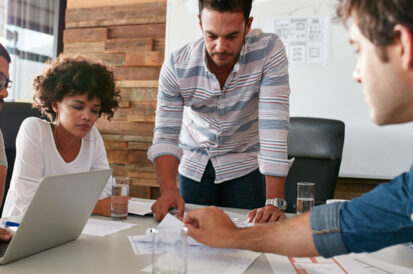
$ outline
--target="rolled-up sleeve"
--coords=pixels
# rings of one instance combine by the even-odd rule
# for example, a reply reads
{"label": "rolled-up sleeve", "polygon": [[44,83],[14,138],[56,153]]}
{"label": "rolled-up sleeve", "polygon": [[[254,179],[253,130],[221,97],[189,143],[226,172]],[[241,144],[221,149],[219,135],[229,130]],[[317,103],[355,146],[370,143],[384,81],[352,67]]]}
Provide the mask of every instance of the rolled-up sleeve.
{"label": "rolled-up sleeve", "polygon": [[314,243],[317,250],[320,255],[327,258],[332,257],[337,255],[349,253],[344,243],[341,232],[340,225],[340,209],[341,203],[332,203],[334,204],[329,204],[317,206],[312,209],[310,213],[311,227],[313,238]]}
{"label": "rolled-up sleeve", "polygon": [[176,76],[173,67],[173,55],[168,59],[166,59],[162,67],[160,76],[157,100],[156,116],[155,123],[153,143],[148,152],[148,158],[153,162],[158,157],[164,155],[170,155],[175,156],[179,161],[182,156],[182,150],[179,146],[179,137],[181,129],[184,105],[183,98],[180,93],[180,91]]}
{"label": "rolled-up sleeve", "polygon": [[277,37],[272,45],[270,43],[263,70],[263,74],[260,87],[259,104],[259,129],[260,151],[258,157],[259,167],[262,174],[281,177],[286,177],[293,161],[288,160],[287,140],[289,125],[289,101],[290,91],[288,69],[288,63],[284,47],[280,39]]}
{"label": "rolled-up sleeve", "polygon": [[345,244],[349,251],[357,253],[364,252],[373,252],[388,246],[412,241],[413,237],[413,222],[411,218],[413,211],[413,168],[409,171],[398,176],[388,183],[380,184],[371,191],[349,202],[341,204],[340,221],[341,233]]}

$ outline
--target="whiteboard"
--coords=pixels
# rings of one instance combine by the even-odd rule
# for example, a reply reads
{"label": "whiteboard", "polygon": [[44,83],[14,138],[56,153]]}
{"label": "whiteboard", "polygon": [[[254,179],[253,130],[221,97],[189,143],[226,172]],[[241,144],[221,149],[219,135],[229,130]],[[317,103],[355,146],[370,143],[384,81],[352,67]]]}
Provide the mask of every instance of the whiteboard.
{"label": "whiteboard", "polygon": [[[346,129],[343,156],[339,177],[389,179],[409,169],[412,163],[413,141],[413,123],[380,127],[375,125],[370,119],[368,107],[365,103],[361,85],[357,84],[352,78],[352,71],[357,59],[353,49],[350,45],[348,31],[339,23],[334,23],[331,28],[331,63],[327,65],[289,66],[291,88],[290,107],[290,115],[327,118],[340,120],[345,123]],[[331,16],[335,16],[335,0],[254,0],[251,14],[254,18],[252,28],[260,27],[265,31],[271,31],[271,23],[273,19]],[[165,51],[166,55],[193,40],[202,37],[197,18],[198,10],[198,1],[192,0],[168,0],[167,7],[166,46]]]}

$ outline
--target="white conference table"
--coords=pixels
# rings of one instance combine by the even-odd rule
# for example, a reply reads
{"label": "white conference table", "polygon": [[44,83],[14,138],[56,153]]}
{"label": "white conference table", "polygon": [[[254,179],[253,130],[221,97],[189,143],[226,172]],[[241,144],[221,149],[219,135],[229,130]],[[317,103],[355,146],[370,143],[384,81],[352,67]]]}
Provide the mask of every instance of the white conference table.
{"label": "white conference table", "polygon": [[[139,224],[138,225],[123,231],[103,237],[82,235],[76,240],[5,265],[0,265],[0,273],[17,274],[37,273],[41,274],[54,273],[97,273],[101,274],[108,273],[141,273],[141,269],[151,264],[151,255],[142,255],[138,256],[134,254],[127,236],[133,235],[144,234],[146,229],[150,227],[156,227],[157,223],[152,216],[146,216],[142,217],[129,215],[127,222]],[[409,250],[406,245],[399,245],[368,255],[384,261],[408,267],[413,268],[413,252]],[[273,273],[271,267],[264,254],[261,254],[245,273]],[[231,217],[244,217],[248,210],[234,209],[224,209]],[[200,206],[187,204],[186,211]],[[109,220],[109,218],[95,216],[96,218]]]}

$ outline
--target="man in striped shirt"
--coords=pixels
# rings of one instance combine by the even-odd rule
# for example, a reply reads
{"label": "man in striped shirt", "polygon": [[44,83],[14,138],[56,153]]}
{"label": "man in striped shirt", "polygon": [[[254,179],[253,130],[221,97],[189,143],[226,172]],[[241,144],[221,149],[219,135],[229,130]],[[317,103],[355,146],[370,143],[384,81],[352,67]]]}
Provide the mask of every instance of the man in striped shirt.
{"label": "man in striped shirt", "polygon": [[[267,222],[280,220],[286,218],[282,211],[285,205],[284,194],[285,179],[291,164],[287,156],[287,138],[289,122],[289,98],[288,63],[282,42],[276,35],[264,33],[260,30],[250,30],[253,19],[249,17],[252,1],[234,0],[199,0],[199,23],[204,37],[192,42],[175,52],[164,62],[160,77],[153,145],[148,152],[148,158],[154,162],[162,196],[151,207],[159,222],[171,207],[178,207],[178,217],[182,219],[185,202],[200,204],[253,209],[250,213],[250,219],[256,222]],[[180,194],[177,189],[175,182],[179,165]]]}

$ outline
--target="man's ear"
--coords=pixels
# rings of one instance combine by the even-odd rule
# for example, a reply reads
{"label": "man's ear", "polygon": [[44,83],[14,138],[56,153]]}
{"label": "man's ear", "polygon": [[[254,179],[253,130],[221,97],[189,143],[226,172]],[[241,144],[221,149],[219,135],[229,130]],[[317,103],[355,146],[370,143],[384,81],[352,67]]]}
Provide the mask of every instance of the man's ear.
{"label": "man's ear", "polygon": [[199,25],[201,29],[201,32],[203,30],[202,25],[201,15],[200,14],[196,17],[198,17]]}
{"label": "man's ear", "polygon": [[250,17],[248,20],[246,25],[245,36],[248,34],[251,28],[252,23],[253,21],[253,17]]}
{"label": "man's ear", "polygon": [[394,27],[394,31],[396,35],[396,39],[398,39],[400,44],[401,48],[400,54],[402,59],[402,67],[405,69],[413,69],[413,35],[411,30],[407,27],[404,25],[398,24]]}

